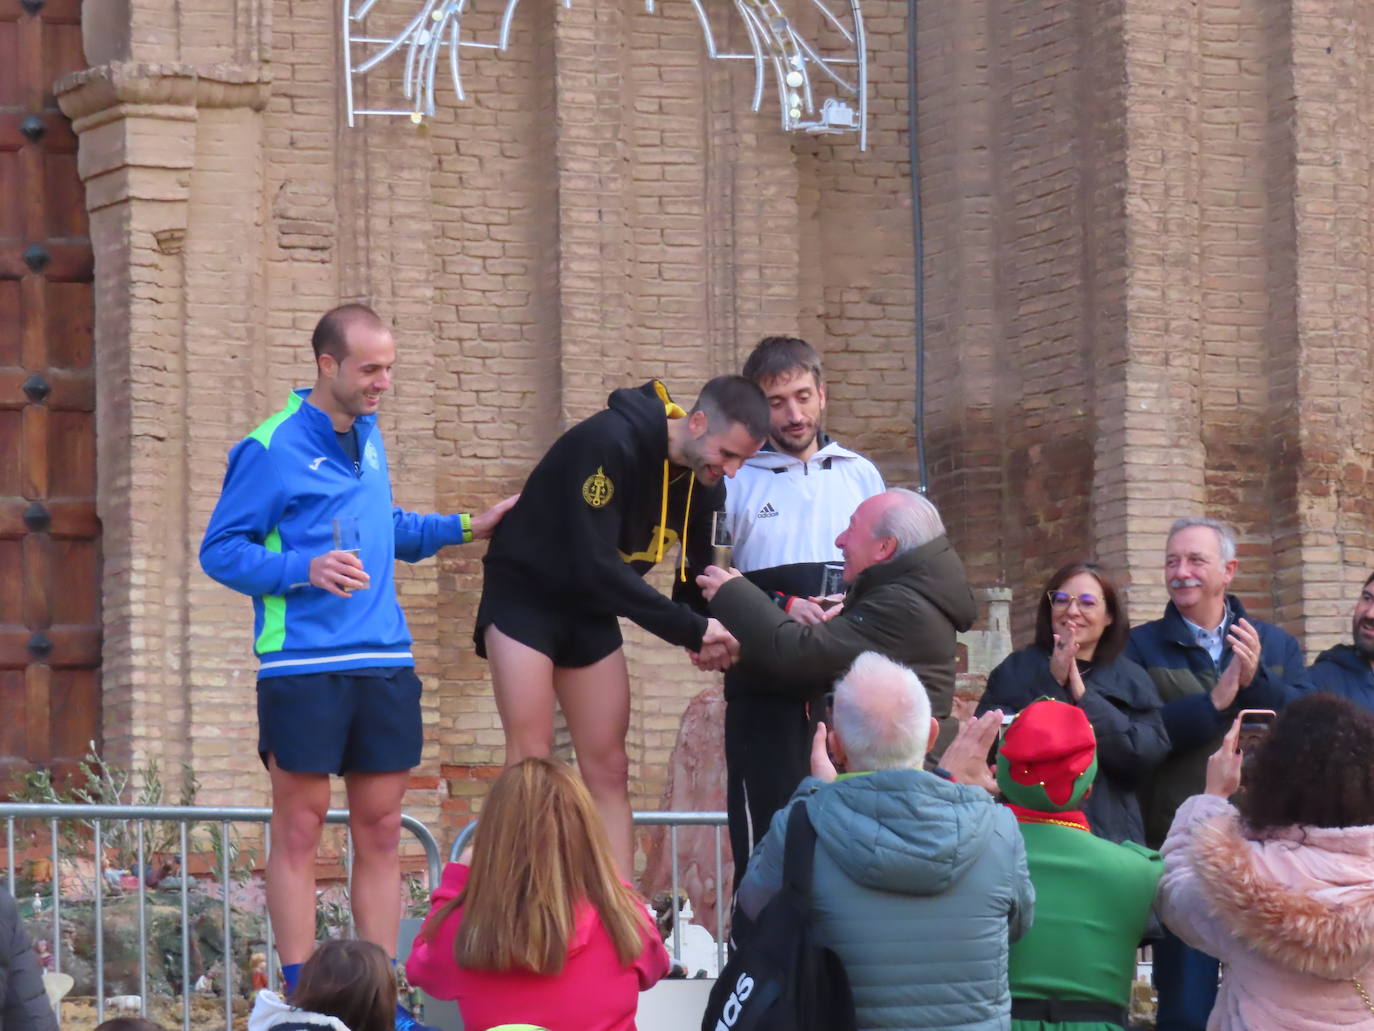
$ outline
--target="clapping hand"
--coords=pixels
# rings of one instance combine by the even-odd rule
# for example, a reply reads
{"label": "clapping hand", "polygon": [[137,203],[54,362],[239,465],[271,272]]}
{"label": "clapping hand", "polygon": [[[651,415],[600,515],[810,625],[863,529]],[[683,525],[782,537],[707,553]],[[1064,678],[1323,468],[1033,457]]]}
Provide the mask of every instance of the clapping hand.
{"label": "clapping hand", "polygon": [[1239,688],[1243,689],[1250,685],[1258,671],[1262,649],[1258,631],[1248,620],[1242,618],[1235,621],[1229,629],[1227,635],[1227,640],[1232,652],[1232,665],[1238,665]]}
{"label": "clapping hand", "polygon": [[1072,699],[1075,704],[1081,702],[1086,688],[1076,661],[1071,664],[1067,686]]}
{"label": "clapping hand", "polygon": [[1055,679],[1060,685],[1067,686],[1073,673],[1076,669],[1076,656],[1080,645],[1075,632],[1070,629],[1065,632],[1054,634],[1054,644],[1050,659],[1050,670]]}
{"label": "clapping hand", "polygon": [[1211,691],[1211,700],[1214,707],[1218,712],[1224,712],[1233,704],[1241,686],[1240,682],[1242,666],[1242,662],[1238,655],[1234,655]]}

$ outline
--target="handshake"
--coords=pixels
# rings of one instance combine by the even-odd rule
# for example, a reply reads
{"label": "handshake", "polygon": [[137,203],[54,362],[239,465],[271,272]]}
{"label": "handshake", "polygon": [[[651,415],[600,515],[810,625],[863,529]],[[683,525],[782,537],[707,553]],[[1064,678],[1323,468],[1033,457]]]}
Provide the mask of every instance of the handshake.
{"label": "handshake", "polygon": [[716,619],[709,618],[706,630],[703,635],[701,649],[697,651],[688,650],[688,654],[694,666],[700,670],[710,672],[723,672],[739,659],[740,645],[733,635]]}
{"label": "handshake", "polygon": [[[699,651],[687,651],[695,667],[704,671],[719,672],[727,669],[740,658],[740,645],[734,636],[716,618],[709,618]],[[795,622],[810,626],[825,622],[840,614],[843,607],[828,599],[798,597],[791,600],[786,611]],[[736,569],[710,565],[695,579],[707,602],[712,601],[720,588],[731,580],[743,575]],[[830,608],[823,607],[822,602],[832,604]]]}
{"label": "handshake", "polygon": [[[739,659],[740,645],[731,633],[715,618],[709,618],[699,651],[687,651],[694,666],[701,670],[711,672],[723,672]],[[710,565],[695,580],[708,604],[723,584],[734,578],[743,576],[736,568],[724,569],[716,565]]]}

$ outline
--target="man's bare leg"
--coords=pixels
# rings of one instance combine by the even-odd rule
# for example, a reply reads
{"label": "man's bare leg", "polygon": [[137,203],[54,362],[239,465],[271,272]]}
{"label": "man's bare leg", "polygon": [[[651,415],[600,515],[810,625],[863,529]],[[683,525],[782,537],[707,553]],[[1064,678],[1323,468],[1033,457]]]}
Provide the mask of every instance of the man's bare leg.
{"label": "man's bare leg", "polygon": [[353,915],[358,937],[382,946],[389,957],[395,958],[401,913],[399,845],[401,830],[401,805],[409,781],[410,771],[379,773],[350,773],[345,775],[354,857],[350,894]]}
{"label": "man's bare leg", "polygon": [[554,668],[551,659],[540,652],[515,640],[493,625],[486,627],[484,639],[497,707],[505,737],[505,765],[510,766],[528,757],[547,757],[552,753],[554,709]]}
{"label": "man's bare leg", "polygon": [[630,684],[623,649],[617,648],[614,652],[590,666],[577,668],[557,668],[554,672],[555,689],[571,735],[582,777],[596,805],[610,840],[611,850],[622,875],[627,879],[633,876],[633,838],[632,815],[628,797],[628,759],[625,748],[630,706]]}
{"label": "man's bare leg", "polygon": [[316,910],[314,866],[330,798],[328,774],[298,773],[280,770],[273,755],[268,757],[268,766],[272,789],[271,848],[266,871],[267,905],[272,921],[278,955],[283,965],[304,963],[310,956],[315,946]]}

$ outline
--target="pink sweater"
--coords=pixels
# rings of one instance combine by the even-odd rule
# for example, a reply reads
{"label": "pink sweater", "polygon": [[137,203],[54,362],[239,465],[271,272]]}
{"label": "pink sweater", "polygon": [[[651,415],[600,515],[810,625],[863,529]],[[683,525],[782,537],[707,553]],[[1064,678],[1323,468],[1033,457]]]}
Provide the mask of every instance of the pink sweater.
{"label": "pink sweater", "polygon": [[[669,970],[669,957],[646,911],[643,922],[643,951],[629,966],[621,965],[612,941],[591,905],[581,904],[562,973],[548,976],[521,971],[498,972],[470,971],[456,966],[453,943],[461,922],[461,906],[446,919],[432,941],[418,936],[406,965],[408,980],[437,999],[458,1000],[465,1031],[482,1031],[504,1023],[526,1023],[561,1031],[634,1031],[638,993],[659,981]],[[440,886],[433,896],[431,913],[459,894],[469,877],[469,866],[452,863],[445,866]]]}
{"label": "pink sweater", "polygon": [[1374,827],[1331,829],[1305,827],[1288,829],[1280,840],[1257,841],[1245,837],[1236,811],[1221,797],[1202,795],[1189,798],[1178,810],[1163,849],[1165,871],[1157,897],[1164,922],[1185,942],[1220,959],[1226,968],[1208,1026],[1209,1031],[1280,1031],[1372,1031],[1374,1015],[1365,1007],[1350,979],[1355,977],[1374,995]]}

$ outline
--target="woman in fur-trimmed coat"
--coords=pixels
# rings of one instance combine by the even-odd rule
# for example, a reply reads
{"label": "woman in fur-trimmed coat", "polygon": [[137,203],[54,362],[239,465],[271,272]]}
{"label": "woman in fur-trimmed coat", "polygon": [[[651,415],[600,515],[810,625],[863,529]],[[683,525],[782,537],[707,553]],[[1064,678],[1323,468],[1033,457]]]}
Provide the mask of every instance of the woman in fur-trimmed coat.
{"label": "woman in fur-trimmed coat", "polygon": [[[1243,765],[1235,726],[1208,763],[1206,793],[1187,800],[1178,810],[1163,849],[1165,867],[1159,898],[1163,921],[1185,942],[1222,960],[1226,968],[1207,1031],[1374,1029],[1374,750],[1374,719],[1342,698],[1321,694],[1299,700],[1285,710],[1266,739]],[[1233,805],[1228,801],[1244,780],[1244,790]]]}

